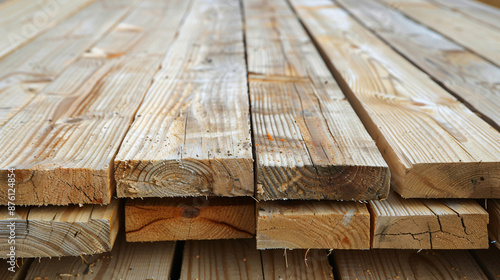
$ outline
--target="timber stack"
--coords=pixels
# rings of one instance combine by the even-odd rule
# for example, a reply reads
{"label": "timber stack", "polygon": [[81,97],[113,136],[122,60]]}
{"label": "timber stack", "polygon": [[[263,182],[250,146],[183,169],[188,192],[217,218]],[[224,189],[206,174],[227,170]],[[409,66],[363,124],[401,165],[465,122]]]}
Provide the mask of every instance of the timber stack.
{"label": "timber stack", "polygon": [[0,229],[1,279],[241,279],[425,279],[443,275],[454,278],[491,279],[500,276],[500,158],[500,9],[472,0],[143,0],[106,0],[50,1],[6,0],[0,6],[0,70],[0,204]]}

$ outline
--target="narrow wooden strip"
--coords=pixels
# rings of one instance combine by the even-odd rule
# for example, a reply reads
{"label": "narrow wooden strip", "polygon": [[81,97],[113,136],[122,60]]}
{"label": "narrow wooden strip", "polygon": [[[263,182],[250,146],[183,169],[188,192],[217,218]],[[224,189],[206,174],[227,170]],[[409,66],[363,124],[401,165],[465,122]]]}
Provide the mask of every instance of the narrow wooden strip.
{"label": "narrow wooden strip", "polygon": [[33,261],[33,259],[18,259],[16,264],[15,262],[14,267],[15,268],[10,268],[12,267],[8,260],[1,260],[0,265],[0,279],[7,280],[25,280],[29,268]]}
{"label": "narrow wooden strip", "polygon": [[487,229],[488,219],[488,213],[476,202],[472,200],[445,200],[403,199],[396,194],[391,194],[386,201],[369,201],[372,221],[372,248],[417,249],[479,249],[488,247],[488,233]]}
{"label": "narrow wooden strip", "polygon": [[188,196],[240,196],[253,195],[254,189],[252,149],[250,133],[250,124],[243,42],[241,10],[238,2],[219,0],[195,0],[178,35],[155,77],[152,85],[143,102],[115,160],[115,173],[118,197],[165,197]]}
{"label": "narrow wooden strip", "polygon": [[292,250],[288,251],[280,250],[266,250],[261,251],[263,267],[264,277],[267,280],[296,279],[314,279],[316,280],[327,279],[334,280],[332,268],[329,263],[327,252],[326,250]]}
{"label": "narrow wooden strip", "polygon": [[252,238],[255,234],[255,201],[250,198],[229,198],[213,197],[207,198],[195,197],[193,198],[155,198],[142,200],[134,199],[128,199],[125,209],[125,227],[127,242],[134,242],[178,240],[196,240],[219,239]]}
{"label": "narrow wooden strip", "polygon": [[410,280],[417,279],[438,279],[442,280],[463,279],[488,279],[479,266],[467,251],[461,250],[423,251],[419,252],[410,250],[380,250],[360,251],[334,250],[335,260],[341,279],[374,279],[406,279]]}
{"label": "narrow wooden strip", "polygon": [[[129,12],[132,1],[98,1],[81,10],[73,16],[55,26],[29,43],[15,51],[0,61],[0,126],[5,123],[27,104],[40,92],[86,51],[94,45],[102,36],[108,32]],[[48,2],[59,0],[48,0]],[[37,1],[28,1],[34,3]]]}
{"label": "narrow wooden strip", "polygon": [[[495,28],[500,29],[500,9],[494,7],[490,5],[484,4],[478,1],[470,0],[431,0],[441,5],[447,7],[468,17],[477,21]],[[496,4],[500,4],[499,0]]]}
{"label": "narrow wooden strip", "polygon": [[4,225],[0,231],[0,253],[3,257],[9,252],[11,246],[8,242],[10,233],[10,229],[7,225],[15,224],[15,245],[16,257],[52,257],[85,255],[106,252],[112,249],[120,224],[120,218],[121,208],[117,200],[113,200],[108,206],[88,205],[82,207],[76,206],[58,207],[60,206],[21,208],[16,209],[16,219],[11,219],[6,208],[2,209],[0,217],[0,224]]}
{"label": "narrow wooden strip", "polygon": [[378,0],[388,4],[397,6],[399,10],[409,17],[434,30],[469,49],[475,52],[479,55],[500,67],[500,34],[499,30],[488,25],[482,24],[468,18],[461,14],[442,7],[438,6],[427,0]]}
{"label": "narrow wooden strip", "polygon": [[96,0],[76,0],[72,1],[58,0],[39,1],[21,0],[19,1],[10,1],[0,6],[0,39],[0,60],[5,56],[22,46],[31,41],[38,36],[58,23],[73,15]]}
{"label": "narrow wooden strip", "polygon": [[473,110],[480,113],[488,122],[500,129],[500,89],[498,85],[500,81],[500,68],[458,45],[439,34],[409,19],[391,7],[386,7],[373,0],[350,1],[342,0],[336,0],[367,27],[385,40],[390,45],[448,89],[467,104]]}
{"label": "narrow wooden strip", "polygon": [[370,215],[367,208],[364,204],[353,202],[325,201],[274,201],[257,203],[257,229],[256,236],[258,249],[270,249],[274,248],[297,249],[321,248],[334,249],[368,249],[370,245]]}
{"label": "narrow wooden strip", "polygon": [[118,242],[111,252],[96,255],[81,257],[43,258],[34,262],[29,269],[26,279],[67,279],[84,280],[123,279],[168,279],[172,270],[172,263],[174,258],[175,242],[135,243],[126,243],[124,239]]}
{"label": "narrow wooden strip", "polygon": [[184,248],[182,267],[180,279],[183,280],[208,279],[218,279],[222,280],[227,279],[256,279],[254,280],[263,279],[261,257],[260,252],[255,249],[255,244],[254,240],[219,240],[215,241],[187,241]]}
{"label": "narrow wooden strip", "polygon": [[131,15],[121,22],[108,36],[121,40],[113,44],[99,44],[86,55],[74,63],[46,88],[28,105],[0,129],[2,152],[0,152],[0,193],[5,194],[0,199],[0,203],[6,203],[6,197],[8,168],[14,168],[16,177],[16,204],[31,205],[90,203],[100,204],[109,202],[114,191],[113,162],[114,157],[144,96],[151,84],[151,80],[161,63],[161,59],[169,47],[169,43],[176,35],[177,30],[189,3],[185,1],[171,1],[149,0],[136,7]]}
{"label": "narrow wooden strip", "polygon": [[390,174],[388,168],[376,146],[338,86],[318,52],[286,1],[244,0],[244,4],[250,93],[257,165],[257,186],[256,195],[259,200],[294,199],[331,199],[354,200],[379,199],[386,197],[389,187]]}
{"label": "narrow wooden strip", "polygon": [[488,228],[490,235],[491,239],[494,241],[496,246],[500,249],[500,200],[488,200],[487,203],[487,209],[490,218]]}
{"label": "narrow wooden strip", "polygon": [[293,6],[323,52],[342,88],[378,145],[391,169],[391,176],[394,189],[406,198],[491,198],[500,197],[500,146],[500,133],[482,120],[418,69],[364,28],[343,10],[327,1],[323,0],[310,1],[292,0]]}
{"label": "narrow wooden strip", "polygon": [[492,245],[489,249],[485,250],[471,250],[472,255],[489,279],[500,279],[500,249]]}

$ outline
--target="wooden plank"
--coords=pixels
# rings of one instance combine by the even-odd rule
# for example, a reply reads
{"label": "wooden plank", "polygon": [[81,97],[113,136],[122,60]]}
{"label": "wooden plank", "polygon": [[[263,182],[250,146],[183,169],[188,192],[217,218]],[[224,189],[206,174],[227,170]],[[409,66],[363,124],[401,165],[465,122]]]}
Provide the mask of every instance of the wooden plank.
{"label": "wooden plank", "polygon": [[388,168],[376,146],[338,86],[318,52],[286,1],[244,0],[246,45],[247,49],[250,93],[257,166],[257,184],[256,197],[260,200],[293,199],[328,199],[357,200],[378,199],[386,197],[389,187],[390,174]]}
{"label": "wooden plank", "polygon": [[17,208],[15,217],[9,216],[7,209],[2,209],[0,217],[0,224],[4,225],[0,231],[0,254],[4,256],[9,253],[10,247],[9,241],[10,229],[6,226],[15,222],[15,250],[17,258],[75,256],[100,253],[110,251],[113,246],[119,228],[121,208],[117,200],[113,200],[108,206],[93,205],[77,206],[69,206],[27,207]]}
{"label": "wooden plank", "polygon": [[488,200],[487,203],[487,209],[490,218],[488,228],[490,236],[493,241],[495,241],[495,245],[500,249],[500,200]]}
{"label": "wooden plank", "polygon": [[417,249],[477,249],[488,248],[488,213],[476,202],[472,200],[445,200],[403,199],[396,194],[392,194],[385,201],[369,201],[372,223],[372,248]]}
{"label": "wooden plank", "polygon": [[257,203],[257,229],[256,236],[258,249],[270,249],[274,248],[297,249],[322,248],[333,249],[370,249],[370,215],[367,208],[364,204],[353,202],[325,201],[274,201]]}
{"label": "wooden plank", "polygon": [[495,28],[474,21],[459,13],[438,6],[427,0],[379,0],[391,5],[397,5],[398,9],[407,16],[436,31],[456,42],[473,51],[477,54],[497,65],[500,66],[500,32]]}
{"label": "wooden plank", "polygon": [[226,198],[218,197],[202,198],[156,198],[141,200],[128,200],[125,209],[125,225],[126,237],[128,242],[183,240],[232,239],[237,238],[252,238],[255,234],[255,201],[250,198]]}
{"label": "wooden plank", "polygon": [[[441,5],[447,7],[468,17],[482,23],[487,24],[491,27],[496,28],[500,28],[500,11],[499,6],[496,8],[489,5],[484,4],[478,1],[470,0],[431,0]],[[500,4],[500,1],[497,3]]]}
{"label": "wooden plank", "polygon": [[330,67],[349,99],[382,152],[391,169],[392,187],[405,198],[494,198],[500,196],[500,179],[497,175],[500,171],[500,133],[483,121],[427,76],[364,28],[343,10],[324,0],[309,1],[293,0],[293,6],[323,52]]}
{"label": "wooden plank", "polygon": [[253,166],[248,97],[247,92],[241,16],[239,2],[195,0],[178,35],[155,77],[152,85],[143,102],[115,160],[115,173],[118,197],[165,197],[188,196],[240,196],[253,195],[254,191]]}
{"label": "wooden plank", "polygon": [[487,279],[482,270],[467,251],[461,250],[424,251],[420,252],[409,250],[380,250],[360,251],[334,250],[335,260],[341,279],[406,279],[410,280],[417,279],[434,279],[438,280],[467,279]]}
{"label": "wooden plank", "polygon": [[43,258],[33,263],[28,272],[26,279],[71,279],[79,280],[126,279],[168,279],[172,269],[175,247],[175,242],[135,243],[126,243],[123,237],[123,241],[118,242],[111,252],[96,255],[81,257]]}
{"label": "wooden plank", "polygon": [[0,263],[0,279],[9,280],[24,280],[26,276],[28,270],[30,266],[33,261],[33,259],[19,259],[15,265],[13,271],[8,269],[11,269],[11,265],[6,261],[2,260]]}
{"label": "wooden plank", "polygon": [[458,45],[439,34],[409,19],[394,9],[384,6],[373,0],[350,1],[342,0],[336,0],[368,28],[381,37],[400,53],[443,85],[473,110],[479,113],[491,124],[500,129],[500,88],[496,85],[500,84],[500,68]]}
{"label": "wooden plank", "polygon": [[496,279],[500,278],[500,250],[492,245],[489,249],[485,250],[471,250],[472,255],[489,279]]}
{"label": "wooden plank", "polygon": [[265,280],[296,279],[314,279],[318,280],[323,279],[334,279],[332,269],[329,262],[326,250],[293,250],[289,251],[277,250],[265,250],[261,252],[264,276]]}
{"label": "wooden plank", "polygon": [[261,257],[260,252],[255,249],[255,244],[254,240],[242,240],[227,240],[205,241],[187,241],[185,245],[180,280],[211,279],[218,279],[222,280],[227,279],[263,279]]}
{"label": "wooden plank", "polygon": [[[130,11],[131,1],[107,1],[106,3],[99,1],[83,9],[68,19],[62,22],[24,46],[15,51],[0,61],[0,109],[0,126],[6,122],[34,98],[38,93],[55,79],[69,66],[97,42],[101,37],[112,29]],[[28,1],[34,3],[37,1]]]}
{"label": "wooden plank", "polygon": [[188,6],[186,1],[171,1],[167,2],[151,0],[137,6],[133,13],[116,27],[110,36],[122,39],[106,50],[99,44],[86,55],[74,63],[60,76],[33,99],[27,106],[0,129],[0,145],[4,148],[0,154],[0,193],[5,194],[0,199],[0,203],[6,203],[7,178],[8,168],[14,168],[16,180],[16,203],[24,205],[43,205],[50,204],[63,205],[81,203],[107,204],[114,192],[113,159],[146,92],[151,84],[152,77],[160,65],[161,59],[169,47],[169,42],[175,37],[178,26]]}
{"label": "wooden plank", "polygon": [[55,0],[41,1],[19,0],[17,1],[11,1],[4,3],[0,6],[0,37],[3,38],[0,42],[0,59],[21,47],[58,23],[66,19],[96,0],[79,0],[73,1]]}

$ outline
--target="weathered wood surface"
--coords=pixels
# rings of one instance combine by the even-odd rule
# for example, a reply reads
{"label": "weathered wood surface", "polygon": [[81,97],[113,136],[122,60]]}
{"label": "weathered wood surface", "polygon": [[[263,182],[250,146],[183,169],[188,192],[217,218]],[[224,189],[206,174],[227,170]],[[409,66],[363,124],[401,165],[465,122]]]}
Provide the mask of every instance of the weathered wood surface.
{"label": "weathered wood surface", "polygon": [[118,200],[113,200],[110,205],[102,206],[97,205],[71,206],[24,207],[16,209],[16,216],[12,217],[4,206],[0,214],[0,254],[5,257],[11,246],[8,242],[10,231],[8,226],[11,222],[15,223],[16,240],[15,243],[17,258],[76,256],[103,253],[111,250],[117,235],[120,224],[120,206]]}
{"label": "weathered wood surface", "polygon": [[[368,28],[384,39],[390,45],[420,68],[466,103],[471,109],[478,113],[491,124],[500,129],[500,72],[500,68],[441,35],[409,19],[391,7],[387,7],[373,0],[350,1],[344,0],[336,0]],[[445,1],[449,3],[456,3],[453,1]]]}
{"label": "weathered wood surface", "polygon": [[482,269],[489,279],[496,279],[500,278],[500,249],[492,245],[489,249],[485,250],[472,250],[470,251],[473,256]]}
{"label": "weathered wood surface", "polygon": [[125,231],[128,242],[162,241],[173,240],[196,240],[219,239],[252,238],[255,234],[255,201],[251,198],[226,198],[218,197],[202,198],[154,198],[142,200],[138,199],[128,199],[125,209]]}
{"label": "weathered wood surface", "polygon": [[[478,1],[470,0],[431,0],[438,4],[449,8],[479,22],[481,22],[495,28],[500,29],[500,9],[494,7],[490,5],[484,4]],[[496,0],[498,5],[500,1]]]}
{"label": "weathered wood surface", "polygon": [[257,203],[257,224],[256,237],[258,249],[271,249],[275,248],[296,249],[323,248],[332,249],[370,249],[370,215],[365,204],[353,202],[327,201],[274,201]]}
{"label": "weathered wood surface", "polygon": [[262,265],[260,252],[255,249],[255,240],[218,240],[216,241],[187,241],[185,245],[180,280],[187,280],[204,279],[233,280],[231,279],[254,280],[263,279]]}
{"label": "weathered wood surface", "polygon": [[34,279],[38,280],[49,279],[99,280],[118,279],[169,279],[172,269],[172,263],[174,258],[175,242],[135,243],[126,243],[124,239],[118,242],[111,252],[96,255],[80,257],[44,258],[34,261],[29,270],[26,279]]}
{"label": "weathered wood surface", "polygon": [[442,280],[465,279],[488,279],[479,266],[468,252],[464,250],[433,250],[417,252],[416,250],[379,250],[361,251],[335,250],[334,254],[339,274],[341,279],[378,279],[382,280],[389,279],[431,279]]}
{"label": "weathered wood surface", "polygon": [[500,33],[498,29],[475,21],[459,13],[446,8],[443,8],[427,0],[378,0],[388,4],[397,6],[397,8],[407,16],[436,31],[467,48],[473,51],[477,54],[497,65],[500,66]]}
{"label": "weathered wood surface", "polygon": [[286,1],[244,0],[246,45],[247,49],[250,94],[257,166],[257,182],[256,197],[260,200],[293,199],[331,199],[354,200],[378,199],[386,197],[389,187],[390,174],[388,168],[376,146],[340,89],[308,36]]}
{"label": "weathered wood surface", "polygon": [[449,200],[403,199],[396,194],[391,194],[386,201],[369,201],[372,223],[372,248],[417,249],[477,249],[488,248],[488,213],[476,202],[472,200]]}
{"label": "weathered wood surface", "polygon": [[500,200],[488,200],[487,203],[487,208],[486,208],[489,214],[489,223],[488,228],[490,236],[493,241],[495,241],[495,245],[500,249]]}
{"label": "weathered wood surface", "polygon": [[96,0],[77,0],[73,1],[55,0],[44,0],[40,1],[24,0],[17,1],[9,1],[0,5],[0,39],[0,59],[21,47],[58,23],[70,17]]}
{"label": "weathered wood surface", "polygon": [[262,260],[262,264],[265,280],[271,280],[294,279],[312,279],[319,280],[334,279],[332,267],[330,266],[326,250],[292,250],[288,251],[280,250],[261,250]]}
{"label": "weathered wood surface", "polygon": [[[69,66],[97,42],[103,35],[107,33],[129,12],[132,1],[98,1],[81,10],[73,16],[55,26],[29,43],[13,52],[0,61],[0,126],[6,122],[35,97],[38,93],[55,79]],[[28,1],[34,3],[37,1]]]}
{"label": "weathered wood surface", "polygon": [[238,2],[219,0],[221,1],[196,0],[192,4],[184,23],[155,77],[152,85],[143,102],[115,160],[115,174],[118,196],[123,197],[164,197],[187,196],[240,196],[253,195],[254,191],[253,166],[248,97],[246,82],[246,71],[244,54],[241,11]]}
{"label": "weathered wood surface", "polygon": [[167,2],[151,0],[139,4],[130,16],[121,22],[108,36],[120,40],[108,45],[106,38],[68,68],[0,129],[0,144],[2,148],[0,155],[0,203],[6,204],[6,197],[8,168],[14,168],[16,177],[16,203],[23,205],[44,205],[48,204],[63,205],[81,203],[109,203],[114,190],[113,159],[133,119],[135,113],[150,85],[154,74],[157,70],[172,38],[177,34],[176,30],[188,5],[187,1],[171,1]]}
{"label": "weathered wood surface", "polygon": [[500,133],[482,120],[427,76],[359,24],[342,9],[325,0],[309,1],[292,0],[293,6],[323,52],[340,84],[370,133],[377,143],[391,169],[391,176],[394,189],[406,198],[494,198],[500,196],[500,145]]}

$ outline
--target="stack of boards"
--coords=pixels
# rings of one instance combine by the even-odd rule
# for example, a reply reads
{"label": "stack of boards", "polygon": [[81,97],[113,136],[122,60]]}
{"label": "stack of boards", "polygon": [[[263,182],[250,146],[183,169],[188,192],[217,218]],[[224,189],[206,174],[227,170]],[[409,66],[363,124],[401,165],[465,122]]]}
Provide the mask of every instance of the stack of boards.
{"label": "stack of boards", "polygon": [[[15,224],[15,249],[18,260],[17,274],[5,274],[1,279],[309,279],[464,278],[485,279],[499,276],[500,252],[490,242],[500,239],[500,10],[472,0],[132,0],[39,0],[6,0],[0,4],[0,133],[0,217],[0,257],[10,253],[11,223]],[[61,257],[31,262],[34,257]]]}

